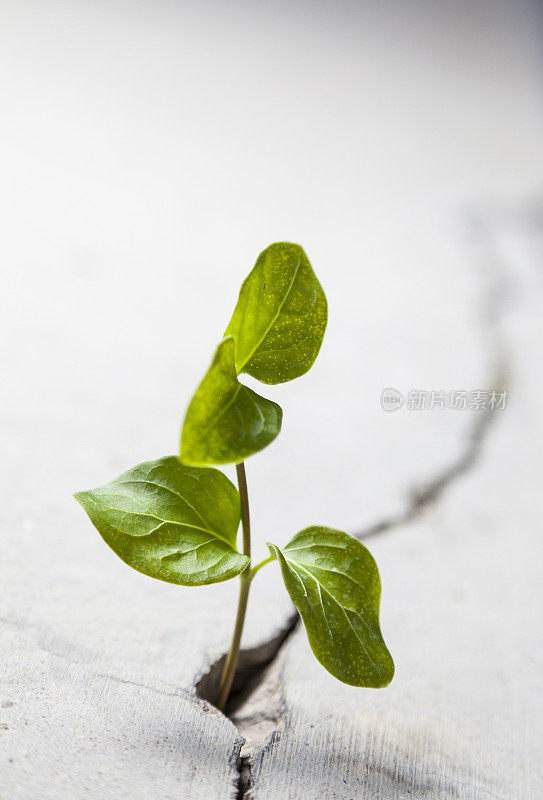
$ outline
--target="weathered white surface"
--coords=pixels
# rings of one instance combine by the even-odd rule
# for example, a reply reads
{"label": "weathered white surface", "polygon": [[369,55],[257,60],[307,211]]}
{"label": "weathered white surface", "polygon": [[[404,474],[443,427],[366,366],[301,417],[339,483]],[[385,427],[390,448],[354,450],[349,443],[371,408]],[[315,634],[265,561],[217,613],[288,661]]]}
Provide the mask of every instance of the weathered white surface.
{"label": "weathered white surface", "polygon": [[0,685],[1,781],[3,798],[115,798],[142,800],[153,797],[176,800],[180,797],[235,797],[235,757],[241,743],[232,725],[216,713],[206,712],[182,691],[149,686],[95,670],[39,648],[16,631],[2,632],[3,661]]}
{"label": "weathered white surface", "polygon": [[383,582],[382,627],[398,668],[392,685],[385,691],[355,690],[336,681],[316,665],[301,627],[285,648],[281,680],[287,725],[279,738],[257,755],[253,773],[257,800],[312,800],[316,797],[409,800],[413,798],[526,800],[543,796],[543,697],[540,690],[543,655],[538,633],[543,626],[543,593],[541,575],[543,511],[540,500],[542,474],[540,452],[543,433],[541,361],[543,357],[541,330],[543,287],[540,261],[543,231],[521,208],[513,216],[508,210],[496,220],[507,237],[492,236],[494,269],[509,265],[512,291],[503,331],[513,365],[509,410],[499,414],[476,467],[452,486],[433,512],[414,524],[398,527],[369,543],[378,561]]}
{"label": "weathered white surface", "polygon": [[[284,429],[277,443],[247,465],[258,557],[267,538],[283,542],[306,523],[323,522],[354,531],[402,510],[409,490],[462,453],[470,418],[461,414],[383,413],[378,403],[382,388],[483,388],[491,359],[478,311],[485,282],[465,254],[460,210],[474,198],[523,192],[531,184],[542,133],[526,6],[510,21],[508,3],[492,3],[492,12],[398,5],[345,8],[343,17],[312,6],[310,13],[271,7],[180,5],[176,3],[54,2],[40,4],[5,0],[0,28],[0,90],[3,100],[0,258],[7,282],[0,298],[2,385],[1,531],[0,698],[15,704],[0,711],[0,793],[10,800],[77,800],[81,797],[231,796],[237,733],[225,719],[205,715],[190,697],[195,678],[228,646],[236,583],[195,590],[162,585],[129,570],[107,550],[71,497],[73,491],[100,483],[139,461],[175,451],[182,413],[231,312],[238,287],[261,247],[276,239],[294,239],[305,245],[329,297],[330,320],[324,349],[312,373],[295,383],[265,391],[285,407]],[[264,642],[283,623],[291,605],[271,568],[256,581],[244,645]]]}

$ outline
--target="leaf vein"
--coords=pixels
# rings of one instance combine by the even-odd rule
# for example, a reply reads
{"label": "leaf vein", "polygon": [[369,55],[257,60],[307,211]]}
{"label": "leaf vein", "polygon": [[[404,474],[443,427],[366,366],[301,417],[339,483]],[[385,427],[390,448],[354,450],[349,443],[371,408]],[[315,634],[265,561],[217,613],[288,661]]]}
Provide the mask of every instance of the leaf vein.
{"label": "leaf vein", "polygon": [[240,367],[239,372],[243,372],[243,371],[270,331],[277,320],[283,308],[294,285],[301,265],[302,256],[302,252],[300,248],[298,262],[295,268],[291,282],[282,300],[279,305],[278,309],[273,318],[262,335],[246,358],[244,362]]}

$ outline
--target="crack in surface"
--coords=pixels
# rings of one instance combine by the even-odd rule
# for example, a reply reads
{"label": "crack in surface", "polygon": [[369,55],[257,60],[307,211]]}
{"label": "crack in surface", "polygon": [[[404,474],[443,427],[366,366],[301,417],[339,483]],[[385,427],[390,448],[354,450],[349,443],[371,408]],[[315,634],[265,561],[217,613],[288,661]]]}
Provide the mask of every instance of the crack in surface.
{"label": "crack in surface", "polygon": [[[234,679],[233,688],[224,713],[236,727],[243,740],[236,762],[238,773],[236,800],[254,800],[254,781],[252,769],[255,758],[279,737],[281,727],[284,723],[286,708],[282,699],[276,712],[268,713],[260,708],[247,715],[241,713],[258,689],[262,687],[285,645],[298,627],[301,619],[296,610],[278,634],[258,647],[241,651],[239,664]],[[410,499],[405,509],[396,515],[381,520],[372,526],[353,535],[362,540],[393,530],[420,517],[440,500],[449,487],[475,466],[482,452],[484,444],[496,419],[496,411],[487,410],[478,413],[470,428],[465,445],[459,457],[446,467],[433,479],[411,490]],[[220,657],[200,679],[196,686],[197,696],[213,704],[226,655]],[[496,389],[502,386],[506,375],[505,359],[500,359],[500,369],[490,385]],[[258,741],[247,742],[247,730],[262,731]],[[250,750],[245,756],[240,753],[247,745]],[[268,738],[265,744],[261,745],[267,734]],[[269,698],[266,707],[270,710]]]}
{"label": "crack in surface", "polygon": [[[469,243],[485,250],[476,256],[483,285],[479,302],[479,316],[483,341],[489,362],[487,384],[487,391],[505,389],[510,371],[510,359],[501,326],[510,291],[506,268],[494,247],[492,232],[493,223],[488,214],[473,208],[465,219],[465,229]],[[470,427],[463,447],[458,457],[431,479],[411,489],[406,507],[396,515],[385,518],[366,529],[352,534],[361,541],[413,521],[442,498],[443,494],[454,482],[472,469],[478,461],[489,433],[497,418],[496,410],[486,409],[472,412],[476,415]]]}
{"label": "crack in surface", "polygon": [[[299,620],[299,613],[295,610],[285,623],[273,637],[257,647],[240,650],[239,660],[231,690],[224,712],[225,716],[232,720],[239,708],[246,703],[260,685],[265,675],[266,669],[276,658],[280,650],[297,627]],[[218,658],[200,678],[195,686],[197,696],[213,705],[215,704],[219,683],[226,657],[225,653]]]}
{"label": "crack in surface", "polygon": [[[245,726],[269,730],[269,743],[277,740],[286,710],[283,702],[278,713],[267,716],[265,711],[259,710],[244,716],[238,714],[265,681],[270,669],[299,625],[301,618],[296,610],[278,635],[259,647],[240,651],[240,663],[234,679],[233,690],[225,709],[225,714],[236,727],[244,740],[237,761],[238,778],[236,800],[253,800],[254,781],[252,771],[254,761],[267,746],[252,742],[248,755],[241,755],[241,751],[249,744],[243,735]],[[471,426],[462,453],[433,479],[411,490],[410,499],[405,509],[396,515],[381,520],[365,530],[353,534],[358,539],[365,540],[407,524],[420,517],[440,500],[451,485],[473,468],[482,453],[483,447],[496,418],[496,412],[487,410],[478,414]],[[198,697],[213,703],[226,653],[216,661],[196,686]],[[497,377],[491,385],[496,388],[504,384]],[[500,374],[505,376],[506,372],[502,370]]]}
{"label": "crack in surface", "polygon": [[239,774],[236,796],[236,800],[250,800],[250,798],[254,796],[252,792],[254,785],[252,773],[252,761],[250,756],[241,756],[239,760],[238,770]]}
{"label": "crack in surface", "polygon": [[[233,755],[232,763],[238,773],[234,796],[236,800],[252,800],[254,786],[252,769],[254,758],[278,740],[285,721],[286,708],[282,689],[280,657],[284,645],[297,628],[300,621],[299,613],[295,609],[282,628],[268,641],[257,647],[240,650],[239,660],[230,696],[223,713],[235,727],[240,738]],[[216,659],[195,685],[197,698],[214,706],[226,653]],[[244,748],[248,749],[249,753],[241,754]]]}
{"label": "crack in surface", "polygon": [[[445,468],[433,479],[411,489],[409,494],[410,498],[405,509],[397,514],[383,519],[366,529],[351,534],[362,541],[409,523],[418,518],[427,510],[438,502],[449,487],[458,479],[473,468],[482,453],[483,445],[496,418],[496,410],[486,410],[479,412],[475,412],[478,416],[473,423],[467,437],[465,448],[458,458]],[[500,384],[494,383],[492,388],[497,388]]]}
{"label": "crack in surface", "polygon": [[[296,610],[278,634],[257,648],[241,651],[240,662],[234,679],[233,690],[224,713],[237,728],[244,741],[237,755],[236,763],[238,774],[236,800],[251,800],[254,796],[254,781],[252,769],[255,758],[280,737],[279,727],[284,721],[286,710],[280,686],[280,701],[275,712],[269,714],[260,707],[243,716],[243,708],[250,705],[251,698],[263,685],[301,620]],[[466,230],[472,243],[485,251],[477,257],[483,281],[479,306],[479,312],[484,344],[489,363],[487,384],[488,390],[503,391],[510,372],[509,357],[501,325],[510,290],[506,269],[494,246],[492,231],[493,222],[488,214],[474,210],[466,217]],[[410,490],[405,508],[397,514],[382,519],[366,529],[352,533],[357,539],[364,540],[388,532],[416,520],[441,500],[448,489],[460,478],[474,468],[483,451],[485,443],[497,419],[496,409],[475,411],[459,455],[433,477]],[[199,698],[213,702],[226,655],[222,655],[200,679],[196,687]],[[260,726],[270,734],[263,745],[265,736],[261,736],[259,742],[252,742],[247,755],[241,755],[242,748],[249,743],[242,733],[245,724]],[[276,676],[281,684],[281,673]]]}

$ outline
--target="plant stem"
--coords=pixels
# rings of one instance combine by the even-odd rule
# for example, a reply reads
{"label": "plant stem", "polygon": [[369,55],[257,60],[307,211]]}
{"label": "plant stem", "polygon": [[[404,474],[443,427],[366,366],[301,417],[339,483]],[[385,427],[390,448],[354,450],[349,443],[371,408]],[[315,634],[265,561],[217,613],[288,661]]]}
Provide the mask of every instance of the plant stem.
{"label": "plant stem", "polygon": [[[250,562],[240,576],[240,587],[235,625],[231,645],[223,669],[219,685],[216,705],[220,710],[224,709],[230,693],[239,658],[240,645],[247,605],[250,586],[253,575]],[[243,553],[251,558],[250,524],[248,495],[244,462],[240,462],[236,467],[241,505],[241,517],[243,536]]]}
{"label": "plant stem", "polygon": [[245,467],[244,462],[236,465],[236,469],[241,505],[241,516],[243,536],[243,554],[251,558],[251,548],[250,525],[249,506]]}
{"label": "plant stem", "polygon": [[260,569],[275,560],[275,556],[270,556],[257,564],[251,569],[250,575],[252,580]]}

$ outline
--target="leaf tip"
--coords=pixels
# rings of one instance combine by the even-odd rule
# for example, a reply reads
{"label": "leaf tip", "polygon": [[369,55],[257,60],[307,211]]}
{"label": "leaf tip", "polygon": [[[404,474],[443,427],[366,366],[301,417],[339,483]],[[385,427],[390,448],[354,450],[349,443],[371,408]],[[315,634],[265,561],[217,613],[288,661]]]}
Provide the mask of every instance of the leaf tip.
{"label": "leaf tip", "polygon": [[361,684],[367,688],[381,689],[388,687],[392,681],[395,675],[395,665],[391,655],[383,641],[383,651],[380,661],[382,668],[377,676],[375,673],[371,682]]}
{"label": "leaf tip", "polygon": [[390,685],[395,675],[396,668],[392,657],[387,649],[389,660],[389,665],[387,673],[385,678],[383,682],[379,688],[385,688]]}
{"label": "leaf tip", "polygon": [[74,498],[82,508],[89,517],[96,507],[96,499],[92,490],[83,490],[85,491],[80,491],[73,494]]}

